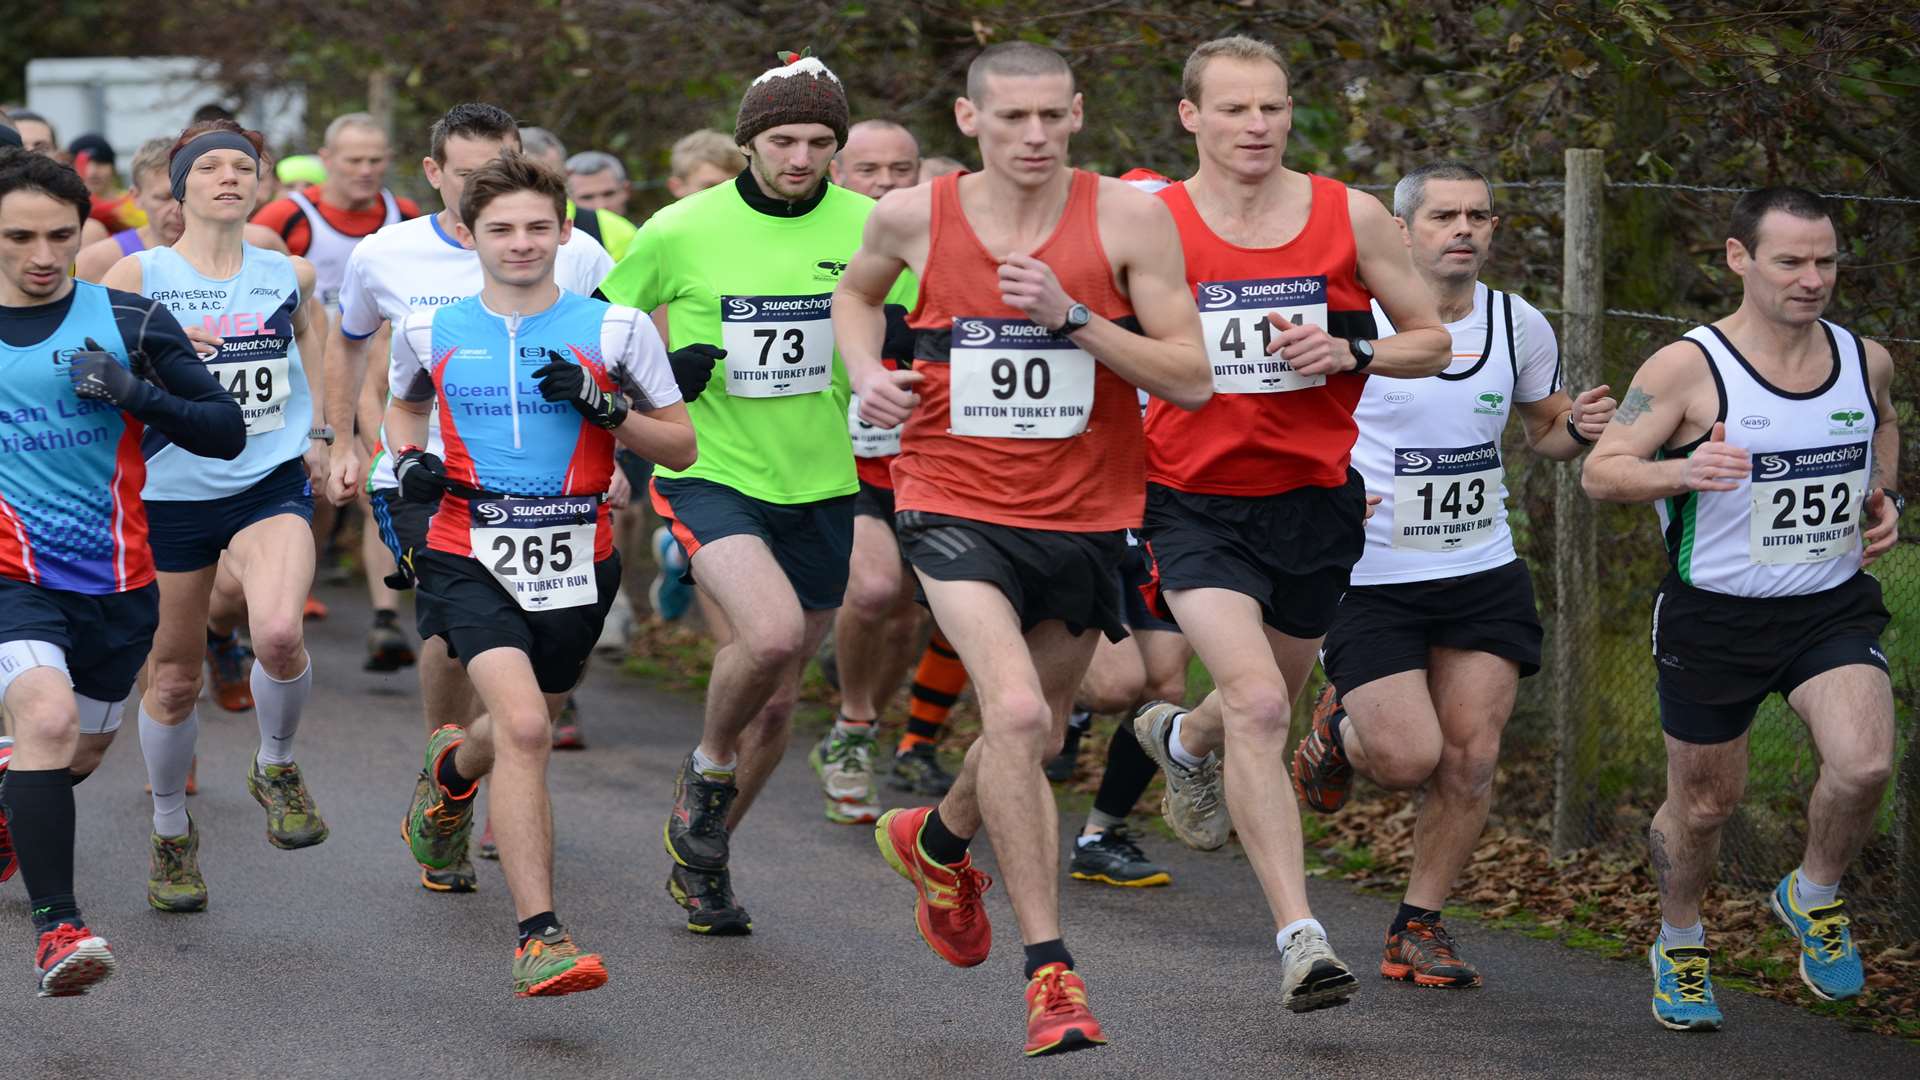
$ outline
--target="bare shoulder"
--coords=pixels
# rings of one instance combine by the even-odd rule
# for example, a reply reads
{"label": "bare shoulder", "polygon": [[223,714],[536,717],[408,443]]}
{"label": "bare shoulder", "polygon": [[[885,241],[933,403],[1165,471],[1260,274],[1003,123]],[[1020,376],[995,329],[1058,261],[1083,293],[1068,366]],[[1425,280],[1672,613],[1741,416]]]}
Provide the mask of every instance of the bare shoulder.
{"label": "bare shoulder", "polygon": [[311,292],[315,285],[317,278],[317,273],[311,262],[302,256],[287,256],[294,270],[296,278],[303,293]]}
{"label": "bare shoulder", "polygon": [[1170,211],[1162,199],[1123,180],[1101,175],[1098,190],[1098,214],[1103,242],[1113,255],[1124,257],[1127,252],[1157,250],[1170,242],[1178,245],[1178,234]]}
{"label": "bare shoulder", "polygon": [[1890,388],[1894,372],[1894,363],[1890,352],[1885,346],[1874,340],[1861,338],[1861,346],[1865,361],[1870,386],[1875,394],[1885,394]]}
{"label": "bare shoulder", "polygon": [[932,184],[920,184],[912,187],[896,189],[885,194],[876,204],[871,216],[875,228],[883,230],[890,235],[900,236],[929,228],[932,215]]}
{"label": "bare shoulder", "polygon": [[1346,190],[1350,220],[1357,229],[1363,225],[1377,225],[1384,222],[1391,223],[1394,216],[1382,201],[1372,193],[1348,186]]}
{"label": "bare shoulder", "polygon": [[100,284],[126,292],[137,293],[142,292],[143,278],[142,264],[136,255],[125,255],[112,265],[99,280]]}
{"label": "bare shoulder", "polygon": [[274,229],[256,222],[251,222],[244,227],[243,238],[246,243],[286,255],[291,255],[283,237]]}
{"label": "bare shoulder", "polygon": [[84,246],[76,258],[74,275],[78,280],[99,283],[123,255],[119,244],[111,236]]}

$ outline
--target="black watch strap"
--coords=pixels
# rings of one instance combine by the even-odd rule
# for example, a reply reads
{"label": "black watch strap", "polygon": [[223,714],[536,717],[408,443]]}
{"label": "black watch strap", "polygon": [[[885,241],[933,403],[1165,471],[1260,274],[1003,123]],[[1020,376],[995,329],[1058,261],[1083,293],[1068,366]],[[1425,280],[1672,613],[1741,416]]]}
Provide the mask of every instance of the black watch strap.
{"label": "black watch strap", "polygon": [[1578,445],[1590,447],[1595,444],[1595,440],[1584,437],[1575,423],[1570,411],[1565,420],[1567,433]]}

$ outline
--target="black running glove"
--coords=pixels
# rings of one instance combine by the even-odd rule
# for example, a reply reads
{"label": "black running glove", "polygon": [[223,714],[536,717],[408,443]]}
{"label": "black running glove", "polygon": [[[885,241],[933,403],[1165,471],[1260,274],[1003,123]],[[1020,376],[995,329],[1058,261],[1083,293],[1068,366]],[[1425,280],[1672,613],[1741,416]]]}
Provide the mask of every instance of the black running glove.
{"label": "black running glove", "polygon": [[123,409],[135,407],[146,398],[147,388],[136,373],[122,365],[91,337],[85,339],[86,351],[73,354],[69,373],[74,391],[81,398],[107,401]]}
{"label": "black running glove", "polygon": [[417,447],[412,447],[401,450],[395,460],[395,474],[402,497],[410,502],[431,503],[438,501],[445,492],[447,484],[444,463],[440,457]]}
{"label": "black running glove", "polygon": [[619,427],[626,419],[629,409],[621,395],[604,391],[583,367],[568,360],[555,350],[547,350],[548,363],[534,372],[544,399],[550,402],[566,401],[590,422],[603,429],[611,431]]}
{"label": "black running glove", "polygon": [[710,382],[716,362],[727,355],[726,350],[709,344],[697,343],[669,352],[668,359],[683,400],[690,403],[699,397]]}

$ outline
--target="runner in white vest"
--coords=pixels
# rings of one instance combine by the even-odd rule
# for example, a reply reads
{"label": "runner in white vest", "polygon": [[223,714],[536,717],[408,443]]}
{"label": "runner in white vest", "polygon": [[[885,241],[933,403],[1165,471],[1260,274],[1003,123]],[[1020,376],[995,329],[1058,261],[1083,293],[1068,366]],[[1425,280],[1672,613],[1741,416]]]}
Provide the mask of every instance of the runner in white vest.
{"label": "runner in white vest", "polygon": [[1744,287],[1738,311],[1658,351],[1644,364],[1584,472],[1584,488],[1597,500],[1657,504],[1673,569],[1654,597],[1652,645],[1667,753],[1668,792],[1650,827],[1651,858],[1661,895],[1663,926],[1650,951],[1655,1019],[1677,1031],[1719,1028],[1700,907],[1725,823],[1740,802],[1747,770],[1747,730],[1762,700],[1779,692],[1808,727],[1821,765],[1808,807],[1808,841],[1801,863],[1773,889],[1770,907],[1799,940],[1799,974],[1816,996],[1830,1001],[1858,995],[1865,980],[1837,886],[1868,836],[1892,769],[1894,718],[1890,681],[1878,638],[1889,619],[1878,582],[1861,571],[1894,545],[1903,498],[1895,491],[1899,445],[1888,350],[1820,317],[1833,294],[1839,246],[1825,200],[1801,189],[1776,187],[1746,193],[1735,205],[1725,257]]}

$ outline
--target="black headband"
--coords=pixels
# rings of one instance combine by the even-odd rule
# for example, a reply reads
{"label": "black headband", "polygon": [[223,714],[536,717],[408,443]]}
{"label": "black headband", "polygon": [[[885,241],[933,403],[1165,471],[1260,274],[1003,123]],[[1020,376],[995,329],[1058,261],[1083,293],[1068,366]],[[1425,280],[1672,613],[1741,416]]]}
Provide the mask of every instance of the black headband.
{"label": "black headband", "polygon": [[169,167],[172,193],[176,201],[185,202],[186,178],[195,161],[208,152],[220,149],[235,150],[246,154],[253,160],[257,170],[260,162],[259,153],[249,140],[239,133],[225,130],[214,130],[196,136],[174,154]]}

